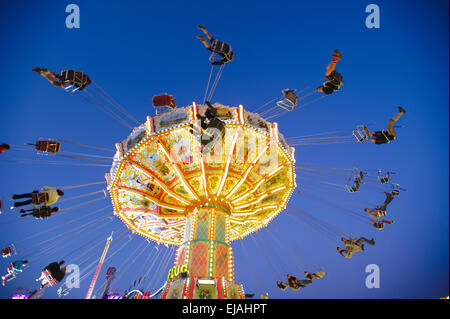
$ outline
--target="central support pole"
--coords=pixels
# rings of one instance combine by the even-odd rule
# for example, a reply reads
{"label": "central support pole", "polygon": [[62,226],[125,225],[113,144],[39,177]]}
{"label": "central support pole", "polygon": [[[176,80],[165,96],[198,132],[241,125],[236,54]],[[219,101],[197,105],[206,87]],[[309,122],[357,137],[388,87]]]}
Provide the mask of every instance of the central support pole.
{"label": "central support pole", "polygon": [[228,280],[234,280],[233,270],[232,249],[230,245],[228,236],[229,228],[228,214],[224,208],[217,205],[214,205],[218,203],[210,203],[194,208],[187,221],[185,231],[185,243],[178,248],[175,264],[176,266],[186,264],[189,270],[189,276],[197,278],[211,278],[209,279],[224,277]]}
{"label": "central support pole", "polygon": [[[234,283],[234,266],[232,249],[229,238],[230,226],[229,217],[230,213],[228,205],[222,200],[215,197],[204,199],[186,212],[188,216],[185,229],[184,243],[178,248],[173,269],[169,272],[168,281],[162,298],[174,298],[203,299],[243,298],[242,287]],[[183,267],[188,270],[186,275],[179,272]]]}

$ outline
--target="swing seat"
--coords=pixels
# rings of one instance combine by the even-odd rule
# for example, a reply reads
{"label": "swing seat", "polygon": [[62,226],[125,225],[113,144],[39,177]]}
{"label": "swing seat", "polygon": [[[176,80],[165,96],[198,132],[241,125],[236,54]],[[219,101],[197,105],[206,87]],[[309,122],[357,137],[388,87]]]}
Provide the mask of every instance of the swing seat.
{"label": "swing seat", "polygon": [[294,93],[296,91],[288,89],[287,89],[282,91],[283,95],[284,95],[284,99],[277,102],[277,106],[289,111],[292,111],[298,104],[298,95]]}
{"label": "swing seat", "polygon": [[37,193],[32,193],[32,200],[34,205],[39,205],[48,201],[48,195],[47,193],[43,193],[39,192]]}
{"label": "swing seat", "polygon": [[234,54],[232,50],[231,45],[225,42],[214,40],[212,44],[210,49],[212,53],[209,59],[212,64],[215,65],[219,65],[227,63],[233,59],[234,58]]}
{"label": "swing seat", "polygon": [[175,98],[173,96],[166,93],[162,94],[153,96],[153,100],[152,98],[154,108],[155,107],[164,107],[175,108],[176,106]]}
{"label": "swing seat", "polygon": [[[352,174],[348,180],[345,186],[348,192],[351,193],[357,192],[359,190],[360,186],[363,181],[364,177],[364,173],[360,170],[356,168],[354,170],[353,168]],[[358,181],[359,183],[357,184],[356,182]]]}
{"label": "swing seat", "polygon": [[331,81],[340,86],[343,82],[343,75],[336,71],[334,71],[330,73],[326,78]]}
{"label": "swing seat", "polygon": [[162,94],[153,96],[152,100],[152,104],[156,110],[157,115],[159,110],[161,112],[162,109],[167,108],[167,110],[176,108],[176,102],[175,98],[171,95],[170,95],[166,93]]}
{"label": "swing seat", "polygon": [[392,188],[391,194],[395,196],[401,195],[400,194],[401,189],[402,191],[406,191],[406,190],[402,188],[397,184],[392,184],[392,183],[390,184]]}
{"label": "swing seat", "polygon": [[369,137],[366,133],[364,129],[365,126],[363,125],[358,125],[356,129],[352,131],[352,135],[356,138],[359,143],[363,143],[365,141],[369,139]]}
{"label": "swing seat", "polygon": [[387,130],[388,129],[383,129],[381,132],[384,137],[388,143],[389,143],[394,140],[396,139],[395,135],[391,140],[388,136],[389,134]]}
{"label": "swing seat", "polygon": [[42,272],[45,278],[47,279],[49,286],[53,286],[57,284],[57,280],[51,275],[50,271],[46,269]]}
{"label": "swing seat", "polygon": [[48,139],[49,140],[39,139],[36,143],[36,151],[39,153],[50,154],[48,153],[54,154],[58,153],[60,150],[60,143],[59,143],[54,140]]}
{"label": "swing seat", "polygon": [[63,70],[59,75],[59,77],[64,84],[63,87],[67,92],[72,93],[78,90],[83,90],[86,86],[90,84],[91,82],[90,78],[85,74],[82,72],[74,70]]}
{"label": "swing seat", "polygon": [[380,169],[379,171],[378,169],[377,177],[380,182],[380,184],[385,184],[389,182],[390,178],[390,174],[395,174],[395,173]]}

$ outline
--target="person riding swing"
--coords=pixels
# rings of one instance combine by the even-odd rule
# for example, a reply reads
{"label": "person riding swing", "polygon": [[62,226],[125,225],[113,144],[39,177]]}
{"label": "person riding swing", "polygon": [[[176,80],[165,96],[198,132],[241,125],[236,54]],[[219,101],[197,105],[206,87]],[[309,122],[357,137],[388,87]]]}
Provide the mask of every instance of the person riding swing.
{"label": "person riding swing", "polygon": [[222,65],[228,63],[234,59],[234,53],[231,48],[231,45],[225,42],[219,41],[213,38],[204,26],[198,24],[198,28],[204,32],[207,38],[203,36],[196,36],[204,45],[206,49],[213,53],[210,58],[210,62],[214,65]]}
{"label": "person riding swing", "polygon": [[338,72],[335,69],[337,63],[342,57],[341,53],[337,50],[334,50],[332,57],[332,61],[328,65],[326,69],[326,74],[325,78],[329,81],[324,82],[323,85],[317,88],[317,91],[323,93],[327,95],[334,93],[336,91],[338,91],[343,84],[343,76]]}
{"label": "person riding swing", "polygon": [[38,73],[47,79],[50,83],[56,87],[62,87],[66,90],[72,92],[78,90],[83,91],[92,81],[88,76],[82,72],[71,69],[69,70],[64,70],[57,74],[44,68],[36,68],[31,71]]}
{"label": "person riding swing", "polygon": [[365,127],[364,125],[364,130],[366,135],[368,136],[370,141],[377,145],[388,143],[396,139],[396,133],[394,127],[394,123],[398,121],[402,115],[406,113],[406,112],[403,108],[399,106],[398,109],[398,114],[392,118],[388,121],[388,126],[387,130],[385,129],[378,131],[370,132],[366,125]]}

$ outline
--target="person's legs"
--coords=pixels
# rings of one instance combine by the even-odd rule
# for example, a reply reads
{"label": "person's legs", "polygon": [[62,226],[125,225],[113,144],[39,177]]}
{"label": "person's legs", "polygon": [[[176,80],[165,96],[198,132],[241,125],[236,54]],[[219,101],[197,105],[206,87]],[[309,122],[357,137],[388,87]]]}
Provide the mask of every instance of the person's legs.
{"label": "person's legs", "polygon": [[328,76],[335,70],[336,64],[341,58],[342,57],[339,51],[338,50],[334,50],[334,52],[332,56],[332,61],[327,65],[326,70],[326,76]]}
{"label": "person's legs", "polygon": [[332,61],[327,65],[326,70],[326,76],[328,76],[334,71],[336,66],[336,62],[334,61]]}
{"label": "person's legs", "polygon": [[31,72],[35,72],[40,74],[44,72],[48,72],[48,70],[44,68],[35,68],[31,70],[33,71]]}
{"label": "person's legs", "polygon": [[63,85],[63,81],[62,83],[58,78],[57,74],[53,72],[46,69],[44,69],[38,68],[31,71],[36,72],[45,77],[49,82],[55,86],[59,87]]}
{"label": "person's legs", "polygon": [[381,211],[385,211],[387,207],[387,206],[394,198],[394,196],[392,194],[385,192],[386,196],[386,198],[384,202],[381,206],[380,209]]}
{"label": "person's legs", "polygon": [[47,286],[49,282],[48,282],[47,278],[44,278],[41,283],[41,289]]}
{"label": "person's legs", "polygon": [[33,201],[31,198],[30,200],[19,202],[15,202],[13,206],[16,207],[18,207],[28,205],[33,203]]}
{"label": "person's legs", "polygon": [[210,33],[207,31],[206,27],[202,26],[203,25],[198,25],[198,28],[204,32],[210,42],[212,42],[214,40]]}
{"label": "person's legs", "polygon": [[41,276],[37,279],[35,280],[37,281],[41,281],[39,280],[45,279],[45,277],[43,273],[41,273]]}
{"label": "person's legs", "polygon": [[388,131],[390,135],[396,136],[396,134],[393,125],[394,127],[394,123],[399,120],[399,119],[405,112],[405,110],[403,108],[399,107],[399,111],[397,115],[389,120],[388,123]]}
{"label": "person's legs", "polygon": [[56,87],[60,87],[64,85],[64,83],[58,79],[56,79],[58,78],[52,75],[55,73],[51,74],[44,75],[47,80],[53,85]]}
{"label": "person's legs", "polygon": [[211,50],[211,48],[210,43],[207,42],[205,37],[201,36],[197,36],[198,39],[201,40],[201,41],[204,45],[206,48],[206,49]]}
{"label": "person's legs", "polygon": [[36,68],[31,71],[36,72],[43,76],[50,82],[51,82],[53,85],[56,80],[57,82],[57,74],[44,68]]}
{"label": "person's legs", "polygon": [[16,194],[12,196],[12,199],[19,199],[28,198],[32,198],[33,194],[34,193],[26,193],[24,194],[20,194],[18,195]]}
{"label": "person's legs", "polygon": [[384,200],[388,202],[386,203],[389,203],[393,200],[394,196],[392,193],[384,192],[386,196],[386,200]]}
{"label": "person's legs", "polygon": [[363,237],[360,237],[356,242],[357,245],[361,245],[363,241],[364,242],[365,242],[373,246],[375,243],[373,239],[370,240]]}
{"label": "person's legs", "polygon": [[396,122],[392,119],[391,118],[388,122],[388,133],[393,136],[396,137],[396,133],[393,126],[394,126],[394,122]]}
{"label": "person's legs", "polygon": [[367,208],[365,210],[366,214],[367,213],[373,218],[378,219],[378,216],[375,210],[371,210]]}

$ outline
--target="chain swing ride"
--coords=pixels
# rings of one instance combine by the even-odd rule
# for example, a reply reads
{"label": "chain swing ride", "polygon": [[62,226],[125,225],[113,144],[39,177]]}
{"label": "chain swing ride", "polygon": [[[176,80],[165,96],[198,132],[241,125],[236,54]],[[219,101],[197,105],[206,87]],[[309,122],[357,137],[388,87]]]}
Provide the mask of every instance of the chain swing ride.
{"label": "chain swing ride", "polygon": [[[152,96],[156,116],[147,116],[144,122],[140,122],[85,73],[77,70],[65,70],[58,74],[43,68],[32,69],[55,86],[77,95],[131,130],[130,136],[109,149],[55,138],[40,138],[34,143],[11,146],[11,151],[32,151],[46,156],[38,160],[5,157],[5,161],[90,166],[109,168],[104,181],[55,187],[70,193],[73,189],[106,184],[104,189],[60,199],[52,203],[60,203],[101,193],[102,197],[63,208],[57,215],[109,197],[115,218],[120,219],[125,227],[112,231],[120,235],[107,237],[106,246],[102,249],[105,237],[98,230],[112,220],[110,215],[101,215],[97,210],[90,221],[82,226],[83,234],[94,233],[100,234],[97,244],[75,250],[82,253],[71,260],[82,258],[80,265],[89,263],[81,281],[93,277],[85,298],[100,297],[110,299],[134,298],[139,299],[161,298],[166,299],[243,299],[252,296],[245,293],[243,285],[235,282],[232,241],[240,242],[247,256],[242,240],[248,236],[255,241],[259,251],[273,270],[281,269],[277,259],[264,256],[271,248],[258,244],[256,234],[264,228],[283,250],[283,245],[269,225],[282,212],[288,209],[293,220],[313,229],[335,244],[339,244],[344,233],[335,227],[292,205],[289,201],[292,195],[298,194],[329,205],[323,198],[314,197],[308,192],[317,188],[354,194],[364,187],[383,187],[395,196],[405,190],[390,181],[394,172],[382,169],[339,168],[296,162],[294,146],[361,143],[371,141],[372,135],[365,125],[359,125],[354,129],[285,138],[274,120],[287,113],[295,111],[339,91],[343,83],[343,76],[334,69],[342,56],[336,49],[324,77],[302,89],[283,89],[282,94],[252,111],[242,105],[230,106],[211,102],[225,66],[235,58],[230,44],[214,39],[204,27],[198,26],[207,37],[198,37],[211,53],[209,60],[211,67],[203,101],[186,106],[177,106],[175,97],[167,93]],[[95,293],[94,289],[103,264],[124,247],[133,243],[136,249],[128,257],[137,260],[145,250],[126,235],[130,231],[146,239],[142,244],[156,243],[143,265],[140,276],[125,294],[109,288],[124,270],[122,266],[108,268],[103,292]],[[63,279],[66,269],[61,266],[54,269],[50,265],[42,269],[45,284],[38,291],[20,287],[15,296],[22,299],[41,298],[46,288],[62,283],[57,292],[60,297],[68,295],[71,289],[57,277],[61,271]],[[51,255],[54,247],[48,247],[34,251],[36,244],[20,252],[16,243],[4,246],[1,252],[3,259],[19,253],[31,260]],[[277,286],[283,290],[289,286],[294,290],[305,287],[325,275],[324,269],[314,264],[315,272],[305,272],[306,279],[300,281],[288,274],[288,284],[277,280]],[[49,218],[40,210],[47,209],[51,190],[45,188],[34,192],[30,200],[35,218]],[[348,259],[359,250],[361,240],[349,236],[344,242],[347,249],[338,251]],[[347,210],[334,204],[335,208],[363,223],[370,224],[371,215]],[[173,265],[162,282],[148,282],[149,272],[164,272],[172,261]],[[20,275],[21,270],[12,262],[3,285]],[[69,151],[70,147],[88,148],[103,152],[109,152],[109,156]],[[394,139],[390,127],[382,133],[388,142]],[[38,233],[25,238],[22,242],[38,237]],[[296,183],[306,184],[299,192]],[[152,293],[145,289],[149,286],[156,287]],[[116,242],[119,247],[108,253]],[[126,268],[133,263],[126,259]]]}

